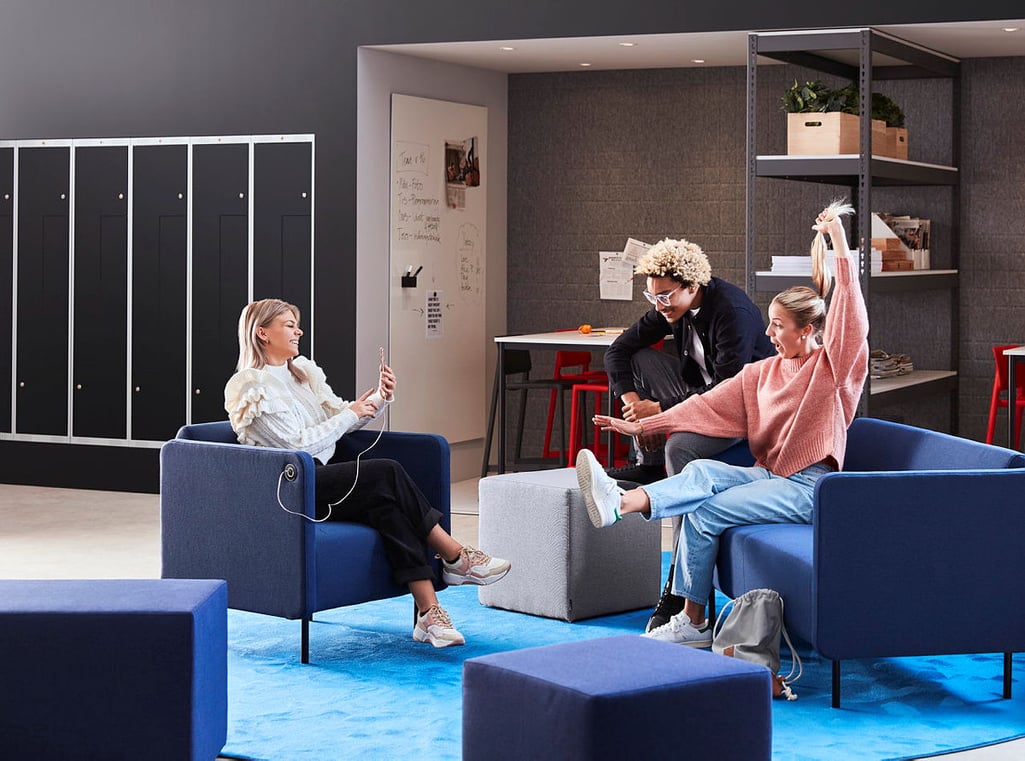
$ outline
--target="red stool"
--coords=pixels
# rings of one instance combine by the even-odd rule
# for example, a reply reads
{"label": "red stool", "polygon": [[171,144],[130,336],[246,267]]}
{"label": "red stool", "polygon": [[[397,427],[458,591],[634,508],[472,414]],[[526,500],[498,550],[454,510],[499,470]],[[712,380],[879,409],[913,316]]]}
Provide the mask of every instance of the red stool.
{"label": "red stool", "polygon": [[[1018,344],[993,346],[993,351],[995,363],[995,371],[985,443],[993,444],[997,410],[1001,408],[1008,408],[1012,396],[1008,391],[1009,378],[1007,357],[1003,353],[1005,349],[1017,348]],[[1008,442],[1007,447],[1016,448],[1021,436],[1022,420],[1025,409],[1025,373],[1016,374],[1016,392],[1013,396],[1015,411],[1015,438],[1013,442]],[[1001,394],[1005,394],[1007,398],[1001,398]]]}
{"label": "red stool", "polygon": [[[593,393],[596,412],[603,410],[602,401],[603,395],[609,392],[608,382],[603,383],[588,383],[574,384],[571,388],[571,405],[569,451],[569,464],[574,465],[577,452],[583,445],[581,441],[584,424],[583,418],[584,394]],[[629,442],[618,434],[613,433],[613,465],[625,465],[629,452]],[[602,433],[599,425],[594,425],[592,443],[590,447],[600,462],[607,458],[607,447],[602,442]],[[618,398],[614,404],[614,414],[618,415],[621,408]]]}
{"label": "red stool", "polygon": [[[556,353],[553,380],[567,383],[562,389],[553,388],[550,394],[542,456],[546,458],[558,458],[562,457],[562,451],[551,449],[551,443],[556,407],[561,392],[567,390],[570,382],[588,382],[607,381],[606,373],[602,370],[590,370],[590,364],[593,358],[592,354],[587,351],[575,351],[561,350]],[[580,368],[575,372],[566,372],[567,368]],[[577,329],[564,329],[556,332],[563,332]]]}

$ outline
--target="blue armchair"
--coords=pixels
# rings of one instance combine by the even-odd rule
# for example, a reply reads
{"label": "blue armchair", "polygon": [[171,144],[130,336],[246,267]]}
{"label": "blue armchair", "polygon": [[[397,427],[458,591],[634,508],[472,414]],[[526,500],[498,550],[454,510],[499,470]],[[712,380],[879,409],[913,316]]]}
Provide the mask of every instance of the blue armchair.
{"label": "blue armchair", "polygon": [[[309,623],[316,612],[409,593],[406,586],[393,583],[379,534],[367,526],[343,522],[314,523],[281,507],[314,518],[314,460],[304,451],[240,445],[228,421],[183,426],[174,438],[163,445],[160,455],[162,578],[214,578],[228,581],[228,607],[301,621],[301,662],[309,663]],[[450,530],[450,449],[445,438],[431,434],[384,432],[376,446],[363,457],[390,458],[401,463],[432,505],[443,514],[442,527]],[[337,452],[352,459],[376,438],[378,431],[354,431],[338,441]],[[436,588],[445,586],[438,571]]]}
{"label": "blue armchair", "polygon": [[[1021,538],[1025,533],[1025,457],[1022,453],[920,428],[864,417],[849,426],[845,471],[825,475],[816,483],[813,524],[756,524],[729,529],[721,536],[715,585],[731,598],[760,587],[776,589],[785,599],[785,621],[789,634],[813,646],[818,653],[832,661],[832,705],[840,706],[840,662],[847,659],[996,652],[1004,654],[1004,698],[1010,698],[1012,654],[1025,650],[1025,618],[1015,602],[1025,596],[1025,562]],[[968,625],[952,625],[960,601],[970,602],[973,617]],[[743,445],[729,452],[735,464],[743,464]]]}

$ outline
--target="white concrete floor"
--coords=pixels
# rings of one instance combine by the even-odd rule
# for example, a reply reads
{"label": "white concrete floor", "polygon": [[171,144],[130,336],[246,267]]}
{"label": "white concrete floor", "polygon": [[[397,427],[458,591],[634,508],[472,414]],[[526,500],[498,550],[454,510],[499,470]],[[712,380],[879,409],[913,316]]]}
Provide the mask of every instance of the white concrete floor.
{"label": "white concrete floor", "polygon": [[[159,499],[158,495],[50,488],[0,484],[0,579],[160,578]],[[452,533],[460,542],[477,544],[477,478],[452,484]],[[1019,761],[1025,758],[1025,739],[943,756],[954,761]],[[663,526],[663,549],[670,549],[671,529]]]}

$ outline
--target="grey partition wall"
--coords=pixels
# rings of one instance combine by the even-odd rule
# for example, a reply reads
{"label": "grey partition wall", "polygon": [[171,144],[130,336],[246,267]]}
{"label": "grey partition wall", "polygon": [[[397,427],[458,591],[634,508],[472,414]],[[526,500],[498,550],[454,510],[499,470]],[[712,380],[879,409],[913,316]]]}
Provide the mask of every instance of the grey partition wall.
{"label": "grey partition wall", "polygon": [[156,448],[186,423],[225,419],[223,388],[237,360],[237,319],[242,308],[250,299],[276,295],[297,304],[312,336],[313,199],[313,135],[10,141],[0,143],[0,314],[10,315],[9,328],[0,332],[0,354],[5,362],[0,388],[0,440],[82,445]]}

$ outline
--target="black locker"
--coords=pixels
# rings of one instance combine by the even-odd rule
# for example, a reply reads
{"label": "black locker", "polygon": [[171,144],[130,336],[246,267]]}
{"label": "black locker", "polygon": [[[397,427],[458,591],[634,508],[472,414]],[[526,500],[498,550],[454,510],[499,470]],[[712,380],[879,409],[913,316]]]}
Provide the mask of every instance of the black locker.
{"label": "black locker", "polygon": [[17,354],[16,380],[17,386],[16,433],[67,435],[68,383],[69,174],[70,147],[23,147],[18,152],[18,201]]}
{"label": "black locker", "polygon": [[191,418],[193,422],[225,420],[227,416],[223,404],[223,387],[234,371],[238,355],[237,327],[239,315],[248,298],[248,144],[198,144],[193,147],[192,308],[192,369]]}
{"label": "black locker", "polygon": [[75,149],[74,216],[74,297],[72,371],[73,407],[72,434],[80,437],[127,438],[127,311],[128,261],[127,256],[128,146],[89,146]]}
{"label": "black locker", "polygon": [[12,429],[11,402],[11,371],[13,360],[13,346],[11,328],[13,324],[13,252],[14,246],[13,237],[14,163],[14,148],[0,148],[0,432],[10,433]]}
{"label": "black locker", "polygon": [[[309,329],[312,323],[311,302],[311,262],[312,144],[308,142],[279,142],[275,143],[255,143],[254,150],[253,246],[254,250],[253,290],[255,299],[280,298],[300,308],[304,327]],[[309,354],[309,343],[301,347],[304,354]]]}
{"label": "black locker", "polygon": [[133,149],[132,312],[132,439],[161,441],[173,438],[178,428],[186,422],[187,390],[186,368],[187,230],[187,145],[138,145]]}

